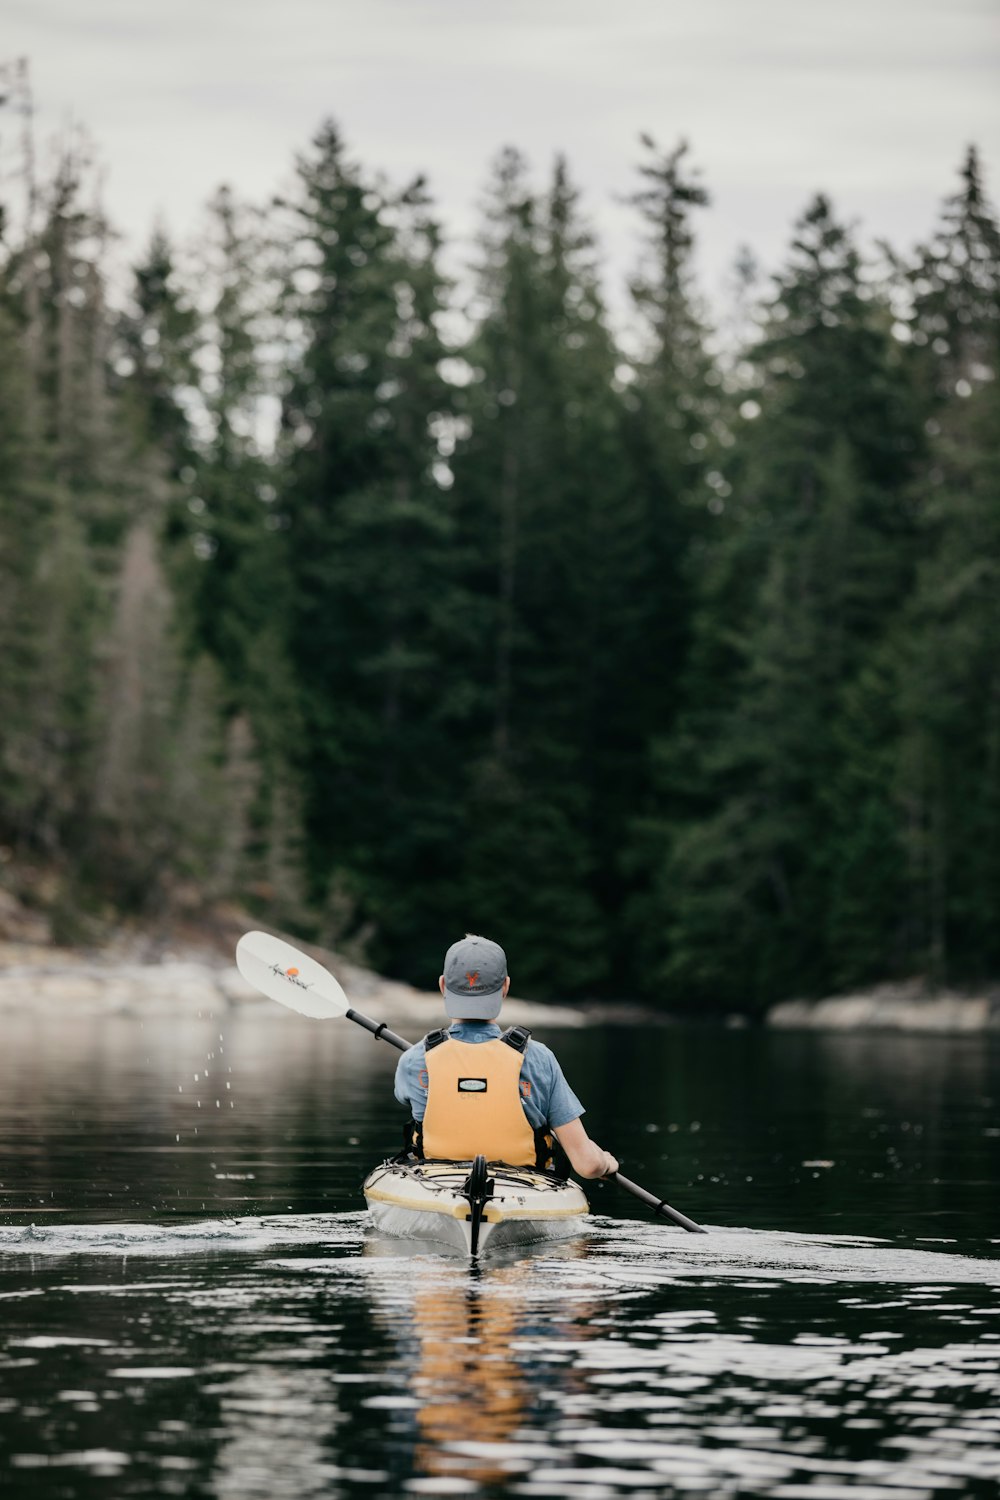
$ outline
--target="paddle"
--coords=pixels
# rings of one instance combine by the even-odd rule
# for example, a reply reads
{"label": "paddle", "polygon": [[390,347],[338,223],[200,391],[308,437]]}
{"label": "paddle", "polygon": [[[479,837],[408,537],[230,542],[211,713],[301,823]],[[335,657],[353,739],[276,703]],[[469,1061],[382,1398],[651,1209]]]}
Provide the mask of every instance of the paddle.
{"label": "paddle", "polygon": [[[407,1050],[411,1044],[382,1024],[351,1008],[340,984],[325,967],[283,940],[260,931],[252,931],[240,938],[236,951],[237,968],[249,984],[268,997],[306,1016],[317,1019],[329,1019],[345,1016],[371,1033],[375,1039],[384,1040],[401,1051]],[[603,1180],[612,1181],[657,1213],[691,1233],[707,1233],[701,1226],[619,1173],[613,1173]]]}
{"label": "paddle", "polygon": [[236,950],[237,967],[244,978],[256,989],[270,998],[306,1016],[317,1019],[329,1019],[345,1016],[400,1050],[406,1050],[411,1044],[389,1030],[385,1023],[379,1023],[351,1008],[340,984],[324,966],[284,941],[264,932],[252,931],[240,938]]}

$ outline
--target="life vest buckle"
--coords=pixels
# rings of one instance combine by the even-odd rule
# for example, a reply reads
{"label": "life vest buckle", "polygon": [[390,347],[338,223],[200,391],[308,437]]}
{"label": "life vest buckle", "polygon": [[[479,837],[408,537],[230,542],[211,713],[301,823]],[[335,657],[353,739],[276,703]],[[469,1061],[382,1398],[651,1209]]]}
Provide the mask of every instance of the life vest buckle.
{"label": "life vest buckle", "polygon": [[530,1030],[522,1026],[512,1026],[503,1032],[500,1039],[509,1046],[523,1055],[531,1036]]}

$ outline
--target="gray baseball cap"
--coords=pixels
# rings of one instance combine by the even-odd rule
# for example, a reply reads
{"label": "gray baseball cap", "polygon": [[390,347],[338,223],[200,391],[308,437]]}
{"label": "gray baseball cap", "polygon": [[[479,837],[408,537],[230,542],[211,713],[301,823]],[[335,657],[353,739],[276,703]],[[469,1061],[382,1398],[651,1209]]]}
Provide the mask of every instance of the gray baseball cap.
{"label": "gray baseball cap", "polygon": [[471,1019],[492,1020],[499,1014],[503,999],[503,987],[507,974],[506,956],[499,945],[483,937],[470,934],[452,945],[445,955],[443,974],[445,982],[444,1000],[448,1016],[454,1019]]}

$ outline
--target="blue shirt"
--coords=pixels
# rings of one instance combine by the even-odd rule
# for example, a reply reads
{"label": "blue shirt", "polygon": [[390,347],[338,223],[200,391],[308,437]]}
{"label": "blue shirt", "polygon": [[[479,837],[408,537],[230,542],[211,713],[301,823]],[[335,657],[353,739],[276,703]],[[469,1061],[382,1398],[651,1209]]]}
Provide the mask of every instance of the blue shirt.
{"label": "blue shirt", "polygon": [[[522,1089],[522,1105],[531,1127],[557,1129],[580,1117],[585,1112],[582,1105],[567,1083],[557,1059],[546,1045],[530,1040],[525,1050],[520,1071],[521,1082],[529,1087]],[[423,1120],[427,1099],[427,1079],[424,1042],[420,1041],[400,1056],[395,1075],[395,1096],[400,1103],[410,1107],[414,1121]],[[501,1035],[501,1026],[489,1021],[456,1021],[448,1027],[448,1036],[458,1041],[475,1044],[495,1039]]]}

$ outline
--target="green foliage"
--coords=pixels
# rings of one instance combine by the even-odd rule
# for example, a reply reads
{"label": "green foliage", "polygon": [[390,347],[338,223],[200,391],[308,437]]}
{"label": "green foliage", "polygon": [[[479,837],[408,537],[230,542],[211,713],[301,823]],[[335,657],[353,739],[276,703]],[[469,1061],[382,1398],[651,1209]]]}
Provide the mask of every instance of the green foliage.
{"label": "green foliage", "polygon": [[134,270],[134,288],[130,306],[117,322],[117,370],[126,378],[122,386],[125,402],[134,412],[139,447],[154,447],[165,460],[172,478],[191,458],[191,436],[187,416],[177,397],[196,385],[195,355],[200,334],[198,312],[179,281],[173,249],[165,232],[158,227],[153,234],[144,258]]}
{"label": "green foliage", "polygon": [[995,379],[961,401],[942,421],[931,466],[922,484],[929,547],[901,624],[899,794],[906,811],[906,846],[909,859],[909,939],[919,962],[937,977],[993,974],[1000,959],[1000,942],[995,915],[1000,824],[1000,454],[997,447],[1000,412]]}
{"label": "green foliage", "polygon": [[393,894],[407,888],[415,902],[427,877],[422,829],[447,798],[439,766],[442,720],[447,715],[456,601],[446,591],[460,561],[451,549],[454,527],[450,472],[441,451],[453,430],[452,399],[438,368],[446,353],[440,331],[445,288],[437,266],[439,238],[421,181],[393,194],[351,162],[335,126],[325,125],[299,166],[299,192],[288,204],[290,244],[281,305],[296,334],[282,410],[280,513],[283,566],[289,580],[289,639],[301,726],[300,755],[314,894],[322,900],[334,870],[351,870],[361,923],[376,920],[380,958],[390,959],[413,921]]}
{"label": "green foliage", "polygon": [[[752,409],[732,455],[732,494],[703,567],[707,583],[685,687],[685,723],[661,752],[658,773],[665,864],[659,864],[653,837],[654,896],[634,909],[652,967],[679,1002],[732,1005],[822,989],[866,968],[885,969],[894,921],[875,945],[862,925],[843,931],[848,877],[853,901],[869,909],[886,901],[885,860],[895,845],[890,836],[880,859],[863,863],[859,852],[893,824],[887,809],[867,807],[864,835],[837,804],[871,748],[855,718],[852,761],[845,767],[845,704],[857,698],[857,682],[912,588],[916,541],[910,490],[921,445],[920,412],[881,297],[864,281],[858,252],[821,197],[800,220],[789,267],[777,279],[760,343],[748,352],[758,372]],[[666,919],[657,932],[651,916],[658,906]]]}
{"label": "green foliage", "polygon": [[[629,780],[641,764],[642,736],[622,667],[638,661],[646,615],[641,597],[648,573],[644,514],[631,485],[621,402],[614,384],[619,359],[601,300],[594,249],[564,163],[558,160],[545,195],[531,192],[523,159],[510,150],[499,158],[488,201],[478,286],[479,324],[466,356],[477,376],[464,395],[469,434],[455,463],[460,548],[471,560],[463,580],[471,594],[468,660],[480,696],[463,731],[469,830],[461,845],[461,889],[485,914],[495,882],[508,944],[519,954],[518,981],[539,992],[594,989],[610,977],[611,932],[620,898],[616,874]],[[556,981],[549,964],[544,928],[564,928],[565,962]]]}
{"label": "green foliage", "polygon": [[488,186],[471,295],[464,301],[441,272],[442,236],[422,179],[398,190],[355,161],[330,123],[298,161],[295,187],[264,214],[221,188],[195,244],[177,248],[157,229],[119,309],[105,285],[108,240],[79,143],[63,151],[19,230],[4,216],[0,286],[0,844],[58,874],[55,918],[64,937],[93,938],[89,914],[134,909],[150,920],[227,899],[430,987],[446,944],[461,930],[489,931],[506,944],[517,990],[545,997],[640,995],[663,1006],[757,1011],[775,999],[918,973],[962,982],[1000,972],[995,902],[1000,870],[1000,233],[972,150],[937,231],[912,257],[869,263],[824,196],[807,206],[771,290],[759,297],[743,257],[737,338],[712,333],[693,275],[697,216],[710,202],[684,143],[666,153],[645,136],[633,204],[642,238],[627,340],[610,325],[597,249],[563,159],[540,188],[517,151],[501,152]]}

